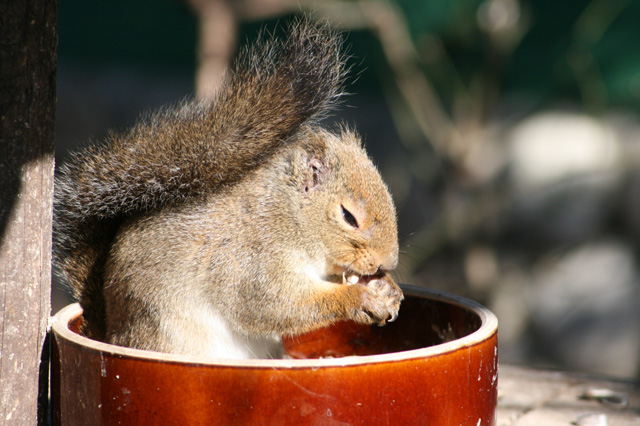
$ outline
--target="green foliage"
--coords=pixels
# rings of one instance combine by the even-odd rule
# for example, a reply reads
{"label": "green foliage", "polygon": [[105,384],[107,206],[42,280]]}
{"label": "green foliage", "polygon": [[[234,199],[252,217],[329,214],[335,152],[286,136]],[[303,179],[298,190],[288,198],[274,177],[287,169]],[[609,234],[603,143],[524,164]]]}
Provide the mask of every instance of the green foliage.
{"label": "green foliage", "polygon": [[108,64],[129,64],[139,66],[187,67],[195,68],[196,35],[196,18],[185,3],[175,0],[94,0],[90,1],[66,0],[60,2],[59,17],[59,55],[61,60],[81,61],[99,67]]}
{"label": "green foliage", "polygon": [[[518,17],[510,31],[492,32],[480,26],[482,12],[492,0],[392,0],[402,13],[418,55],[419,65],[436,89],[444,105],[451,110],[461,98],[482,98],[482,91],[495,90],[500,98],[516,96],[540,107],[561,101],[578,102],[594,112],[619,106],[638,108],[640,101],[640,0],[580,0],[560,2],[553,0],[497,0],[517,6]],[[60,3],[60,58],[103,66],[108,63],[194,68],[197,38],[196,19],[185,4],[176,0],[90,1],[67,0]],[[375,90],[374,86],[386,80],[389,70],[376,37],[365,31],[351,31],[346,36],[358,73],[353,90]],[[239,39],[241,43],[253,37],[263,22],[242,24]],[[277,17],[266,23],[278,31]]]}
{"label": "green foliage", "polygon": [[481,9],[488,6],[491,1],[469,0],[394,0],[403,12],[426,74],[433,82],[445,104],[450,106],[462,92],[474,96],[473,85],[497,80],[500,96],[514,96],[525,97],[539,106],[560,101],[581,102],[586,109],[598,111],[611,107],[622,106],[638,108],[640,101],[640,7],[640,2],[631,0],[584,0],[565,2],[550,0],[527,0],[507,2],[517,6],[518,18],[511,30],[493,33],[479,24]]}

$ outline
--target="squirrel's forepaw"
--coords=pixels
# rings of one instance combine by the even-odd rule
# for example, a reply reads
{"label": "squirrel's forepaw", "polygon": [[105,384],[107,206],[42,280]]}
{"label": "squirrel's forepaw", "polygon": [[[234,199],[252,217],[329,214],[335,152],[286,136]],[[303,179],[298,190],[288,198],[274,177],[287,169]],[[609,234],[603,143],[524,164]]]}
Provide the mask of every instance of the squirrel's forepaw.
{"label": "squirrel's forepaw", "polygon": [[382,327],[386,322],[392,322],[397,319],[401,301],[404,299],[402,291],[388,275],[385,275],[380,278],[372,280],[364,284],[363,301],[361,308],[361,314],[365,317],[363,322],[375,323]]}

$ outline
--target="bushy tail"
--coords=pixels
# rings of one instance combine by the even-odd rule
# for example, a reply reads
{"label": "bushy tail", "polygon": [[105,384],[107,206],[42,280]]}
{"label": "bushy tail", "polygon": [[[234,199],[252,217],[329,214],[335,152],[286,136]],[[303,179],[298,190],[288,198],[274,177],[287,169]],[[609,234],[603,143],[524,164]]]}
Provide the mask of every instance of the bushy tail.
{"label": "bushy tail", "polygon": [[145,119],[126,134],[110,134],[104,144],[91,146],[76,154],[69,163],[60,168],[56,181],[54,209],[54,260],[59,274],[69,283],[85,312],[85,334],[96,339],[104,339],[103,267],[115,232],[124,217],[197,198],[239,180],[250,170],[265,162],[270,155],[293,138],[303,125],[319,120],[329,112],[340,96],[345,70],[340,37],[325,27],[318,27],[306,20],[300,20],[290,25],[290,36],[283,41],[262,35],[257,43],[242,50],[228,73],[216,99],[207,103],[192,102],[175,109],[167,109]]}

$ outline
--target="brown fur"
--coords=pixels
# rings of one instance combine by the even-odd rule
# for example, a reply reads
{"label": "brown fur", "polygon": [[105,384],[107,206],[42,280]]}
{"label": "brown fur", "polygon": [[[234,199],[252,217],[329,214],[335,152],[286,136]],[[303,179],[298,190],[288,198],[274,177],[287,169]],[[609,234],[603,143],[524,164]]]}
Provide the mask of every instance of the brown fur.
{"label": "brown fur", "polygon": [[[54,233],[57,267],[72,287],[85,312],[85,335],[131,347],[181,353],[207,354],[206,342],[221,337],[210,329],[215,321],[230,325],[233,334],[250,338],[300,333],[343,319],[381,323],[396,316],[402,294],[386,273],[396,267],[398,248],[394,206],[383,182],[353,132],[329,133],[314,125],[333,106],[340,92],[345,71],[337,35],[303,21],[294,24],[287,41],[265,40],[241,53],[217,99],[210,104],[193,103],[157,114],[124,135],[111,135],[104,145],[92,146],[78,154],[57,178]],[[359,285],[333,284],[331,279],[345,272],[366,276]],[[346,221],[342,208],[346,208],[358,222],[357,230]]]}

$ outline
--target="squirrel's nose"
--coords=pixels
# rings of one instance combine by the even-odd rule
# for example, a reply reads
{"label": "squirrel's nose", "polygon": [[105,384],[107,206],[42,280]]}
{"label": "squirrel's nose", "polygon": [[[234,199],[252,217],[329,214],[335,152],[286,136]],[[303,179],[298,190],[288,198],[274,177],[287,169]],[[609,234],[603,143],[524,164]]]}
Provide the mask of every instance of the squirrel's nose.
{"label": "squirrel's nose", "polygon": [[398,257],[399,256],[395,255],[393,256],[389,256],[383,260],[381,264],[378,267],[377,273],[394,270],[397,266],[398,262]]}

